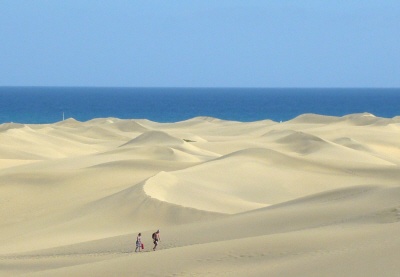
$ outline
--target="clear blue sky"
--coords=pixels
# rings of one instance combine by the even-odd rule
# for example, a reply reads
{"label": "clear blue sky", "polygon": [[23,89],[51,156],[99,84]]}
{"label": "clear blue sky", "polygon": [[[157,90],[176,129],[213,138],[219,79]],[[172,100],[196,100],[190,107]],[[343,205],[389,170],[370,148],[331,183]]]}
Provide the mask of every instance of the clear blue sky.
{"label": "clear blue sky", "polygon": [[266,0],[254,1],[216,0],[110,1],[0,0],[0,86],[120,86],[143,87],[400,87],[400,0]]}

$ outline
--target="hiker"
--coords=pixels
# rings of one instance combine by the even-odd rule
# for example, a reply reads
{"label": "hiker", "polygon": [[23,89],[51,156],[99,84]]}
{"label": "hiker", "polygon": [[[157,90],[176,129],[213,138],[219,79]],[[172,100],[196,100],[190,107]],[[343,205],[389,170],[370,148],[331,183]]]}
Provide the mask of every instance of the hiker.
{"label": "hiker", "polygon": [[140,252],[142,248],[141,233],[139,233],[137,237],[136,243],[136,247],[135,251],[136,253],[139,248],[139,252]]}
{"label": "hiker", "polygon": [[161,241],[160,236],[160,230],[157,230],[156,232],[152,234],[153,243],[154,243],[153,251],[155,251],[159,241]]}

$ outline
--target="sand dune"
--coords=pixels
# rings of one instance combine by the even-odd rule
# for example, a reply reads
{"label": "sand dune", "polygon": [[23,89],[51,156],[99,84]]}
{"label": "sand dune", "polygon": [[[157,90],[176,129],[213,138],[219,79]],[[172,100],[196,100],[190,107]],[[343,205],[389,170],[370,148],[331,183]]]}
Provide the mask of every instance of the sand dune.
{"label": "sand dune", "polygon": [[179,145],[184,143],[183,139],[179,139],[170,135],[167,133],[160,131],[150,131],[144,133],[128,142],[121,146],[132,145],[146,145],[150,144],[163,145]]}
{"label": "sand dune", "polygon": [[[114,118],[103,118],[82,122],[71,119],[53,124],[36,125],[7,123],[0,126],[0,276],[398,276],[400,252],[400,134],[399,117],[387,119],[365,113],[336,117],[308,114],[280,124],[269,120],[248,123],[234,122],[207,117],[199,117],[175,123],[159,123],[146,120],[125,120]],[[158,251],[151,251],[151,233],[159,227],[162,239]],[[142,232],[145,249],[143,253],[134,253],[136,234]]]}

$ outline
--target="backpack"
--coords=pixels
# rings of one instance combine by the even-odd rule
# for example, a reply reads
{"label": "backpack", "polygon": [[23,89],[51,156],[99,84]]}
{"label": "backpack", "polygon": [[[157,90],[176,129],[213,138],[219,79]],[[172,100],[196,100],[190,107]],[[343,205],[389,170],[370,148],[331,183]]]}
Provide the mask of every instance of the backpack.
{"label": "backpack", "polygon": [[153,233],[152,235],[152,239],[155,240],[156,238],[156,233]]}

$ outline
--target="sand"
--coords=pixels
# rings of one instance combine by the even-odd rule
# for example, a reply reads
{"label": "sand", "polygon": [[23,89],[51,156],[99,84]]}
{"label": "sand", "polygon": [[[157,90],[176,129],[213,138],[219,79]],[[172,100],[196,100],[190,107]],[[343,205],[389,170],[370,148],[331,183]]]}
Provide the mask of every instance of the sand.
{"label": "sand", "polygon": [[[22,124],[0,124],[0,276],[381,276],[400,276],[400,117],[388,119],[365,113],[338,117],[332,117],[308,114],[280,124],[269,120],[245,123],[202,117],[175,123],[159,123],[146,120],[98,119],[82,122],[71,119],[53,124],[36,125]],[[151,233],[160,228],[161,241],[157,251],[152,251]],[[138,232],[142,233],[145,250],[135,254],[135,240]]]}

